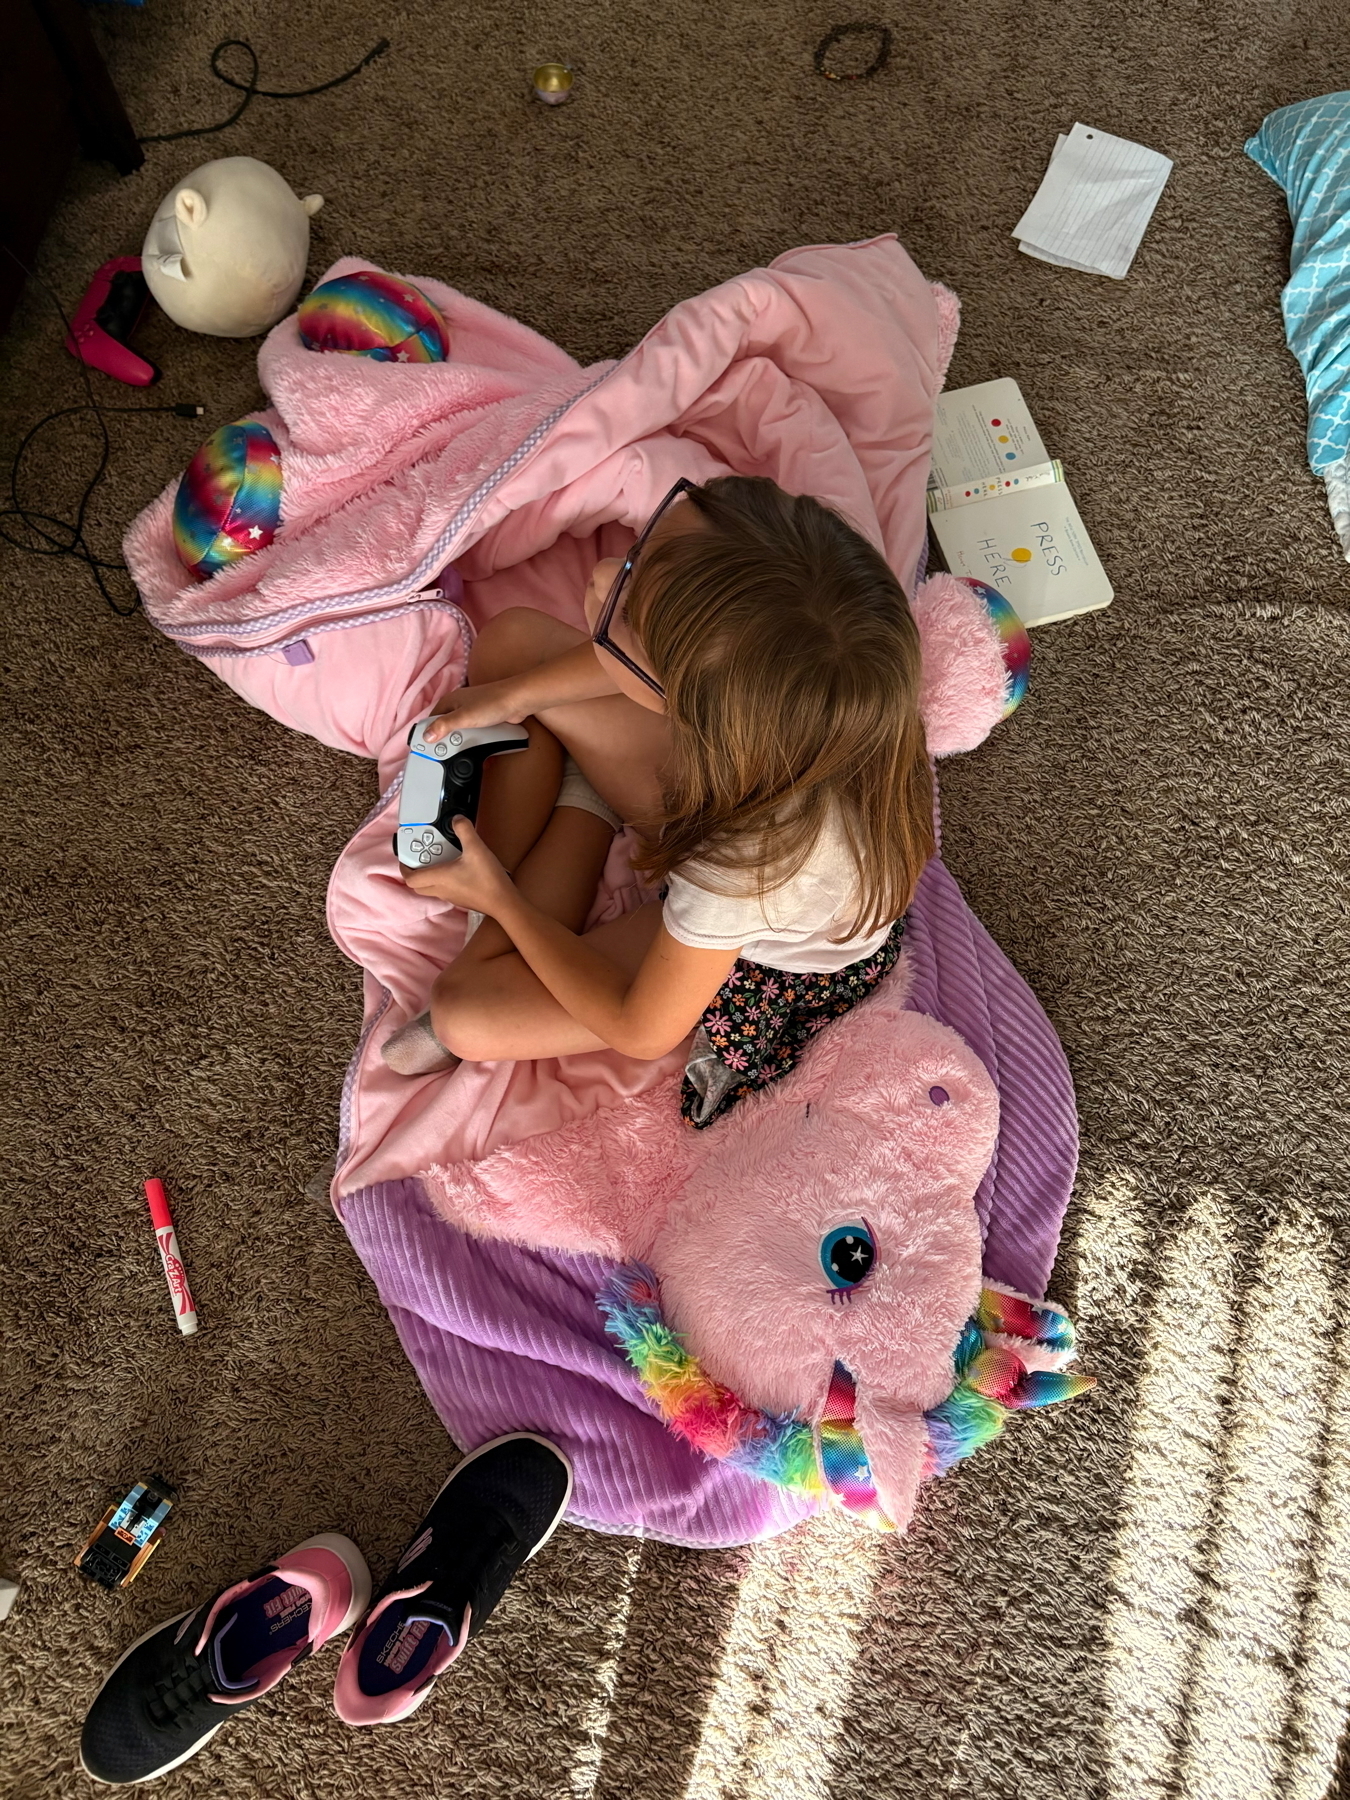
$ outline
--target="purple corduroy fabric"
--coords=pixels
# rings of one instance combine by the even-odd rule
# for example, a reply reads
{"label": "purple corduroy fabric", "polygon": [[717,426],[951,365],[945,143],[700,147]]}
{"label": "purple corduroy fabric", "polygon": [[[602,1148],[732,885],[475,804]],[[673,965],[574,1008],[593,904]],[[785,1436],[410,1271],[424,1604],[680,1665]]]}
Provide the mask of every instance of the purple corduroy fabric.
{"label": "purple corduroy fabric", "polygon": [[435,1214],[416,1179],[386,1182],[342,1197],[341,1220],[375,1283],[428,1395],[454,1440],[466,1449],[511,1430],[535,1430],[556,1443],[572,1460],[576,1481],[569,1518],[600,1531],[637,1534],[699,1549],[729,1546],[776,1534],[809,1514],[812,1506],[692,1450],[670,1432],[642,1393],[635,1374],[605,1333],[595,1296],[613,1267],[607,1259],[525,1248],[462,1234]]}
{"label": "purple corduroy fabric", "polygon": [[[512,1429],[533,1429],[557,1442],[572,1459],[577,1478],[570,1518],[600,1531],[635,1534],[696,1548],[724,1547],[774,1535],[806,1516],[807,1505],[689,1449],[660,1422],[629,1367],[605,1335],[594,1297],[612,1265],[603,1260],[470,1238],[438,1218],[415,1179],[386,1182],[342,1197],[339,1214],[388,1311],[429,1397],[455,1442],[467,1449]],[[977,1195],[988,1277],[1039,1298],[1045,1292],[1077,1164],[1077,1118],[1070,1075],[1059,1041],[1033,994],[969,909],[948,869],[935,856],[918,885],[905,940],[913,974],[908,1007],[927,1013],[954,1028],[984,1062],[1000,1091],[1001,1125],[995,1157]]]}
{"label": "purple corduroy fabric", "polygon": [[976,1195],[976,1206],[984,1234],[985,1277],[1039,1299],[1045,1295],[1077,1167],[1078,1119],[1072,1080],[1060,1041],[1035,996],[973,913],[946,865],[935,856],[925,869],[908,916],[905,944],[911,958],[912,982],[907,1007],[930,1015],[956,1030],[989,1070],[1000,1097],[1000,1130],[993,1159]]}

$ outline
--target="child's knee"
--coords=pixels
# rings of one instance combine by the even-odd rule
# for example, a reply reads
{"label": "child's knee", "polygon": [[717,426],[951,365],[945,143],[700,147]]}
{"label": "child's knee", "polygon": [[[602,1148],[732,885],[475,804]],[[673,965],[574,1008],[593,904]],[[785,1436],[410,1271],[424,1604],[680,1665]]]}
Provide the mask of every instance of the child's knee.
{"label": "child's knee", "polygon": [[469,678],[472,685],[497,680],[535,666],[555,651],[549,645],[557,622],[535,608],[513,607],[505,610],[486,622],[477,633],[469,658]]}
{"label": "child's knee", "polygon": [[443,1047],[465,1061],[491,1060],[496,1053],[491,1047],[493,1009],[482,980],[482,965],[453,963],[436,979],[429,1004],[432,1030]]}

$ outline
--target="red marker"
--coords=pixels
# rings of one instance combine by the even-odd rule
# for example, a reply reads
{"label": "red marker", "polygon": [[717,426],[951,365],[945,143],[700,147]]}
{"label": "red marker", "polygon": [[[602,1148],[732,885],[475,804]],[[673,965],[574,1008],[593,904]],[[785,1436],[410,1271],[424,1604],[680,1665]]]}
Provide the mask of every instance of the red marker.
{"label": "red marker", "polygon": [[198,1331],[198,1318],[179,1251],[174,1227],[162,1180],[153,1177],[145,1180],[144,1186],[164,1270],[180,1331],[187,1336]]}

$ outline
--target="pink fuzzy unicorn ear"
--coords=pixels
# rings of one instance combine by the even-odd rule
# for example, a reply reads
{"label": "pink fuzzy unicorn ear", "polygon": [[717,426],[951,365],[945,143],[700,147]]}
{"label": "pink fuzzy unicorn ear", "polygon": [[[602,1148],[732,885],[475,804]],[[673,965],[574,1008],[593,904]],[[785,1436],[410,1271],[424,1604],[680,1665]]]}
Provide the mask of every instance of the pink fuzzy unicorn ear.
{"label": "pink fuzzy unicorn ear", "polygon": [[921,638],[923,663],[920,705],[931,755],[943,756],[975,749],[1025,692],[1029,644],[1024,629],[1000,594],[979,584],[940,572],[920,585],[911,607]]}

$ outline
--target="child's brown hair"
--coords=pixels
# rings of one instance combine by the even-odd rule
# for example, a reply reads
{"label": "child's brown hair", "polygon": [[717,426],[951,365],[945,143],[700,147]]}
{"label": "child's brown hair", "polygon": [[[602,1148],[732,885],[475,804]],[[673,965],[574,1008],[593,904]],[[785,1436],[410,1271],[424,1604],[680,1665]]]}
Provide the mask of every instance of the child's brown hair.
{"label": "child's brown hair", "polygon": [[901,585],[879,552],[837,514],[813,498],[789,496],[766,478],[723,477],[691,491],[687,499],[701,514],[700,529],[653,539],[635,566],[625,612],[665,690],[673,750],[663,781],[663,818],[648,822],[640,867],[655,881],[693,860],[717,872],[716,887],[764,894],[794,876],[807,861],[832,809],[836,807],[857,865],[857,915],[845,936],[873,932],[903,914],[935,844],[931,777],[918,701],[922,665],[918,632]]}

